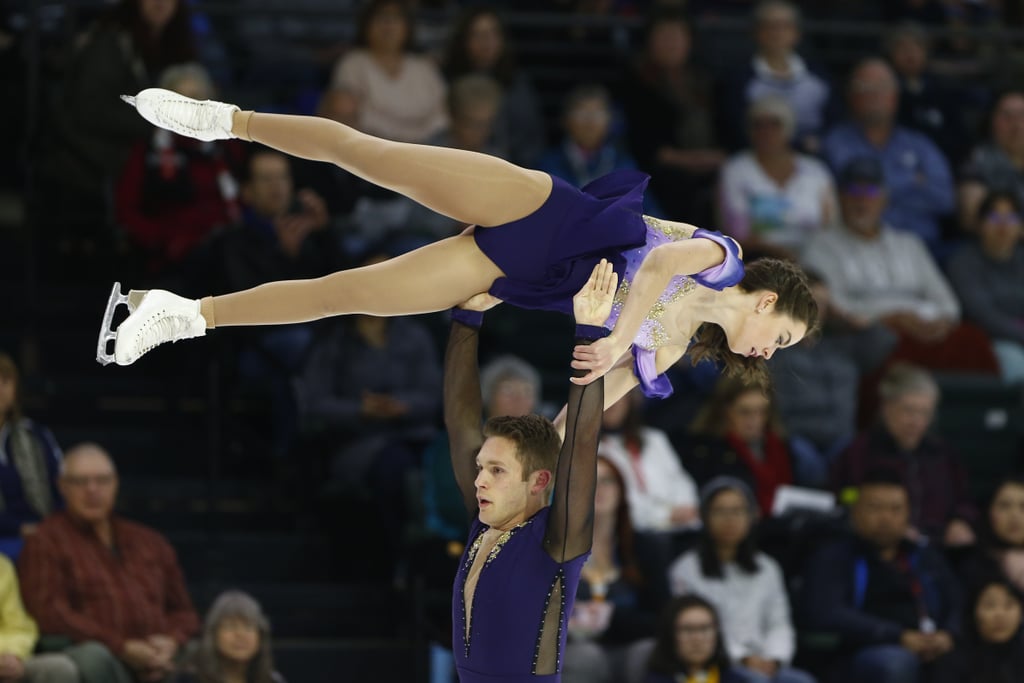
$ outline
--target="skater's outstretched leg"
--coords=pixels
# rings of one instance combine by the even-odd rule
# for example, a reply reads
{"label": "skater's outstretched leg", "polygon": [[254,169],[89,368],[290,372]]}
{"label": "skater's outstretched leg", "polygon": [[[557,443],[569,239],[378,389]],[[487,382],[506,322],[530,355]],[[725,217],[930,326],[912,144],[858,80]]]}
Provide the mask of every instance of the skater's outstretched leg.
{"label": "skater's outstretched leg", "polygon": [[542,172],[522,168],[496,157],[471,151],[391,141],[366,134],[337,122],[325,118],[244,112],[235,112],[232,133],[302,158],[330,162],[364,179],[407,196],[433,210],[458,221],[483,227],[494,226],[520,219],[537,210],[551,192],[551,177]]}

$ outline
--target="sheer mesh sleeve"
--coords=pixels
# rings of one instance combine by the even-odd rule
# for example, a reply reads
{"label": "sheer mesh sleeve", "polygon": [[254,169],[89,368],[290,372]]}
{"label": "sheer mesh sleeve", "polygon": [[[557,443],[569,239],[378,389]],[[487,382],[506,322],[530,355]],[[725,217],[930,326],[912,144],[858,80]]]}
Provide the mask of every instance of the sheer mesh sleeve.
{"label": "sheer mesh sleeve", "polygon": [[444,386],[443,390],[445,423],[449,438],[452,469],[467,509],[471,516],[476,516],[477,505],[474,481],[477,475],[475,459],[483,442],[482,422],[482,401],[478,365],[478,329],[457,322],[452,322],[445,358]]}
{"label": "sheer mesh sleeve", "polygon": [[[564,438],[555,475],[555,486],[545,539],[545,547],[550,556],[558,562],[566,562],[590,551],[593,538],[594,499],[596,488],[596,461],[603,406],[603,377],[584,386],[570,384]],[[583,376],[587,372],[573,370],[573,376]],[[577,340],[577,344],[589,344],[589,340]]]}

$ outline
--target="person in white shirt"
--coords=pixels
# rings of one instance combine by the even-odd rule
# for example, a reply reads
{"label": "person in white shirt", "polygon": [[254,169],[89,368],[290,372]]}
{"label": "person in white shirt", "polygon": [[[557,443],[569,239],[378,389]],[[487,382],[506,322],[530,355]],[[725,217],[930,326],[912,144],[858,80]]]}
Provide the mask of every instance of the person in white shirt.
{"label": "person in white shirt", "polygon": [[722,169],[719,188],[718,209],[723,231],[743,243],[745,248],[777,248],[797,257],[810,238],[834,224],[838,218],[838,204],[834,182],[827,166],[819,160],[793,150],[791,143],[796,130],[796,119],[791,105],[780,95],[767,95],[753,102],[749,107],[747,119],[750,134],[751,148],[734,155]]}
{"label": "person in white shirt", "polygon": [[697,521],[697,490],[694,481],[683,468],[679,457],[663,431],[642,425],[642,395],[635,389],[605,411],[599,454],[612,462],[624,477],[634,530],[642,533],[678,531],[692,527]]}
{"label": "person in white shirt", "polygon": [[733,674],[746,683],[814,683],[809,674],[789,666],[795,651],[795,636],[782,571],[774,560],[757,550],[753,538],[758,508],[753,493],[743,481],[730,477],[717,477],[704,486],[701,492],[701,513],[704,525],[697,548],[681,556],[669,569],[670,587],[674,595],[697,594],[709,601],[719,613],[727,652],[734,665]]}

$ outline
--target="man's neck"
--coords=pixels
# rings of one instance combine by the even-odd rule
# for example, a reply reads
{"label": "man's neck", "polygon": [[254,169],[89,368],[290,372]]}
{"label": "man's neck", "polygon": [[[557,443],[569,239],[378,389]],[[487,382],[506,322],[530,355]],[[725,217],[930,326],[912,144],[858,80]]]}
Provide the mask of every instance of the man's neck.
{"label": "man's neck", "polygon": [[791,72],[790,53],[786,52],[780,53],[771,53],[761,52],[760,56],[765,63],[774,74],[785,76],[790,76]]}
{"label": "man's neck", "polygon": [[882,546],[876,546],[879,558],[886,562],[891,562],[895,560],[899,551],[899,544],[894,545],[881,547]]}
{"label": "man's neck", "polygon": [[530,498],[521,513],[514,516],[508,521],[499,525],[492,526],[491,529],[499,531],[508,531],[523,523],[532,517],[546,506],[545,501],[547,497],[534,496]]}
{"label": "man's neck", "polygon": [[884,147],[888,142],[892,134],[893,128],[893,123],[878,123],[880,124],[867,125],[862,127],[863,134],[868,141],[873,147],[880,148]]}

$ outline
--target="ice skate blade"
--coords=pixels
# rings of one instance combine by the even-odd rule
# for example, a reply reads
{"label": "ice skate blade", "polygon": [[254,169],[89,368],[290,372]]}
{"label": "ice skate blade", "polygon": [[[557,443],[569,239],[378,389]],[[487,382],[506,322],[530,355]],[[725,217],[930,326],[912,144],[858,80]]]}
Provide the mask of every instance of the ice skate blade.
{"label": "ice skate blade", "polygon": [[[107,351],[107,347],[110,342],[116,339],[116,332],[112,328],[112,320],[118,306],[122,304],[129,305],[129,297],[121,293],[120,282],[115,282],[108,300],[98,337],[96,361],[105,366],[115,361],[113,353]],[[131,304],[129,308],[135,308]]]}
{"label": "ice skate blade", "polygon": [[137,108],[136,97],[131,95],[121,95],[120,98],[125,102],[132,106]]}

